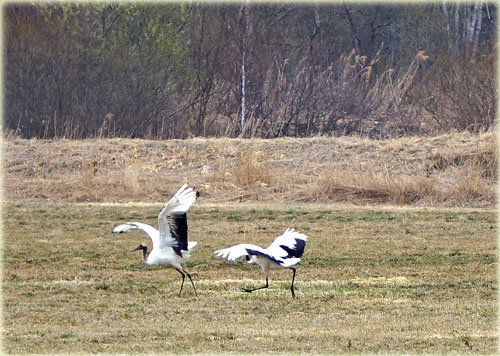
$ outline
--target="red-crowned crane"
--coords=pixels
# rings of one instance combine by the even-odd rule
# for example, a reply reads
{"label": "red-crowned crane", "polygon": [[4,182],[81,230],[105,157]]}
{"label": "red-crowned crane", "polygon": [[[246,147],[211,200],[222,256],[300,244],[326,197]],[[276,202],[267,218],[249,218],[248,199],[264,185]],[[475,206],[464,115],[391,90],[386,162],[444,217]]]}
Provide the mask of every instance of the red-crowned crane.
{"label": "red-crowned crane", "polygon": [[215,251],[215,254],[219,257],[233,261],[240,257],[245,256],[247,262],[259,265],[264,271],[266,278],[266,283],[264,286],[251,289],[242,289],[242,291],[251,292],[260,289],[268,288],[269,285],[268,280],[270,271],[278,269],[287,268],[293,271],[291,290],[293,298],[295,298],[294,286],[294,282],[296,274],[296,270],[294,266],[300,261],[300,258],[303,254],[307,238],[306,235],[294,230],[288,228],[279,236],[265,249],[255,245],[249,244],[241,244],[231,247]]}
{"label": "red-crowned crane", "polygon": [[186,274],[188,277],[197,296],[197,292],[191,276],[180,264],[190,257],[190,251],[198,242],[188,242],[187,211],[197,198],[199,193],[185,184],[174,195],[161,211],[158,217],[158,224],[159,230],[147,224],[136,222],[128,222],[118,226],[113,229],[113,233],[123,233],[132,230],[140,230],[146,233],[150,237],[153,247],[148,254],[146,243],[142,243],[133,251],[142,250],[145,264],[149,266],[162,265],[176,269],[182,276],[182,283],[179,293],[179,297],[182,292]]}

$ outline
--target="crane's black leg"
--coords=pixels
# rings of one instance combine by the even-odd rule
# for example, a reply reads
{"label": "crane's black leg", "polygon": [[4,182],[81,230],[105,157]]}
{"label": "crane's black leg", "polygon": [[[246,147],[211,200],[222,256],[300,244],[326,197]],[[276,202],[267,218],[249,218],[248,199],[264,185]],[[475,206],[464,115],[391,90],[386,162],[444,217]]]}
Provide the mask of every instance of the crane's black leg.
{"label": "crane's black leg", "polygon": [[191,283],[194,290],[196,297],[197,295],[197,291],[196,289],[193,281],[190,274],[187,271],[183,270],[183,271],[188,277]]}
{"label": "crane's black leg", "polygon": [[257,290],[261,289],[268,288],[268,278],[266,275],[266,282],[265,286],[259,287],[252,289],[247,289],[245,288],[241,290],[245,292],[249,292],[249,293],[254,291]]}
{"label": "crane's black leg", "polygon": [[179,295],[180,297],[183,289],[185,278],[185,274],[180,269],[176,269],[182,276],[182,280],[181,287],[179,293]]}
{"label": "crane's black leg", "polygon": [[291,268],[293,271],[293,275],[292,279],[291,290],[293,298],[295,298],[294,286],[294,282],[296,273],[296,269],[295,268]]}

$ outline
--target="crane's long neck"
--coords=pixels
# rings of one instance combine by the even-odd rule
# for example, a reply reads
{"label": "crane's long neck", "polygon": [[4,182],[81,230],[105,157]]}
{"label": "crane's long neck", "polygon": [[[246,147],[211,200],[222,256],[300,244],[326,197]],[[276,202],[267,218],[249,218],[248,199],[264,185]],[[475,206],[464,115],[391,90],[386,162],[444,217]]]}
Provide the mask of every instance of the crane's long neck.
{"label": "crane's long neck", "polygon": [[142,254],[143,252],[143,257],[144,261],[146,261],[148,256],[147,246],[141,246]]}

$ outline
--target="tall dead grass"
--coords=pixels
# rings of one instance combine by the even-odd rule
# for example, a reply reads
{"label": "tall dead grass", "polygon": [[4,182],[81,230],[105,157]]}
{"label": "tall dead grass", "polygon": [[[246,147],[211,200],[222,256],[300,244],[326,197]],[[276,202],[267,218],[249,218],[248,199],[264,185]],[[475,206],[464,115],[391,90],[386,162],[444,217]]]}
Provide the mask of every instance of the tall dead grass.
{"label": "tall dead grass", "polygon": [[140,178],[142,174],[142,168],[138,165],[127,165],[111,173],[102,171],[97,160],[91,160],[83,163],[76,182],[71,183],[72,189],[68,186],[69,190],[74,192],[74,198],[78,201],[98,201],[102,199],[103,191],[108,198],[119,197],[127,197],[127,199],[134,201],[140,200],[142,196],[146,196],[150,194],[151,185],[141,184]]}
{"label": "tall dead grass", "polygon": [[413,204],[426,197],[434,194],[436,185],[433,179],[424,176],[414,177],[396,175],[387,170],[382,173],[370,171],[366,172],[355,169],[347,171],[336,171],[326,172],[320,175],[316,181],[311,186],[302,188],[297,195],[300,200],[321,202],[330,201],[350,201],[356,203],[388,203],[401,205],[406,204]]}
{"label": "tall dead grass", "polygon": [[5,195],[8,201],[34,200],[116,202],[142,201],[157,202],[167,198],[182,184],[187,182],[196,186],[201,191],[204,202],[245,201],[309,202],[350,202],[360,204],[384,204],[435,206],[492,206],[496,203],[497,161],[495,136],[491,133],[476,135],[468,133],[453,133],[434,137],[414,137],[386,140],[372,140],[355,137],[259,140],[195,139],[182,141],[112,140],[78,141],[37,141],[17,140],[6,143],[4,169],[7,189]]}
{"label": "tall dead grass", "polygon": [[303,187],[297,194],[298,200],[319,202],[334,201],[338,202],[347,201],[360,204],[383,203],[389,203],[398,205],[461,206],[482,205],[486,206],[493,203],[495,192],[495,184],[483,177],[481,171],[460,169],[452,180],[448,182],[435,176],[429,177],[424,175],[412,176],[399,176],[389,172],[382,173],[364,172],[354,170],[347,172],[332,172],[322,174],[314,184],[308,187]]}
{"label": "tall dead grass", "polygon": [[349,201],[357,203],[388,203],[400,205],[453,206],[465,207],[470,206],[488,206],[495,203],[498,162],[495,139],[492,135],[489,144],[478,144],[476,149],[466,152],[448,148],[439,149],[427,157],[427,163],[421,172],[413,175],[403,174],[390,170],[385,167],[380,171],[375,170],[373,165],[367,170],[353,168],[340,170],[334,166],[329,170],[323,172],[309,185],[300,187],[297,196],[297,200],[322,202],[331,201]]}
{"label": "tall dead grass", "polygon": [[211,182],[218,188],[226,188],[231,187],[241,189],[249,189],[258,186],[268,185],[272,184],[273,178],[273,174],[271,169],[268,164],[265,154],[260,151],[251,149],[244,149],[240,148],[234,157],[227,157],[220,166],[219,170],[210,177]]}

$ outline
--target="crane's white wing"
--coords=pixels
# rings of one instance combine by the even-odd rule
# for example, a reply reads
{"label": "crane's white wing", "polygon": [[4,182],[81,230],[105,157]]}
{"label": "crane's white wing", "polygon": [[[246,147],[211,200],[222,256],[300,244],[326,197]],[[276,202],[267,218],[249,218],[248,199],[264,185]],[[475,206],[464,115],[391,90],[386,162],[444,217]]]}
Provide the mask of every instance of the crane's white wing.
{"label": "crane's white wing", "polygon": [[300,258],[303,254],[307,238],[305,234],[299,232],[293,229],[287,228],[282,235],[278,236],[269,246],[266,250],[267,253],[273,256],[278,259],[286,261],[287,259],[290,260],[281,264],[286,267],[298,263],[300,260]]}
{"label": "crane's white wing", "polygon": [[164,208],[160,213],[159,220],[164,218],[168,213],[175,212],[186,212],[195,201],[198,197],[199,193],[185,183],[174,195],[167,203]]}
{"label": "crane's white wing", "polygon": [[154,247],[159,245],[159,231],[154,227],[147,224],[136,222],[128,222],[118,226],[113,229],[112,233],[123,233],[127,232],[131,230],[140,230],[146,233],[150,238]]}
{"label": "crane's white wing", "polygon": [[233,261],[240,257],[250,255],[249,251],[256,251],[262,254],[266,254],[265,250],[258,246],[250,244],[240,244],[231,247],[215,251],[214,254],[219,257],[227,259]]}
{"label": "crane's white wing", "polygon": [[177,247],[183,250],[187,250],[188,243],[187,240],[187,217],[186,212],[198,197],[199,193],[192,188],[184,184],[176,193],[165,206],[160,213],[158,217],[158,221],[160,241],[160,246],[166,246]]}

